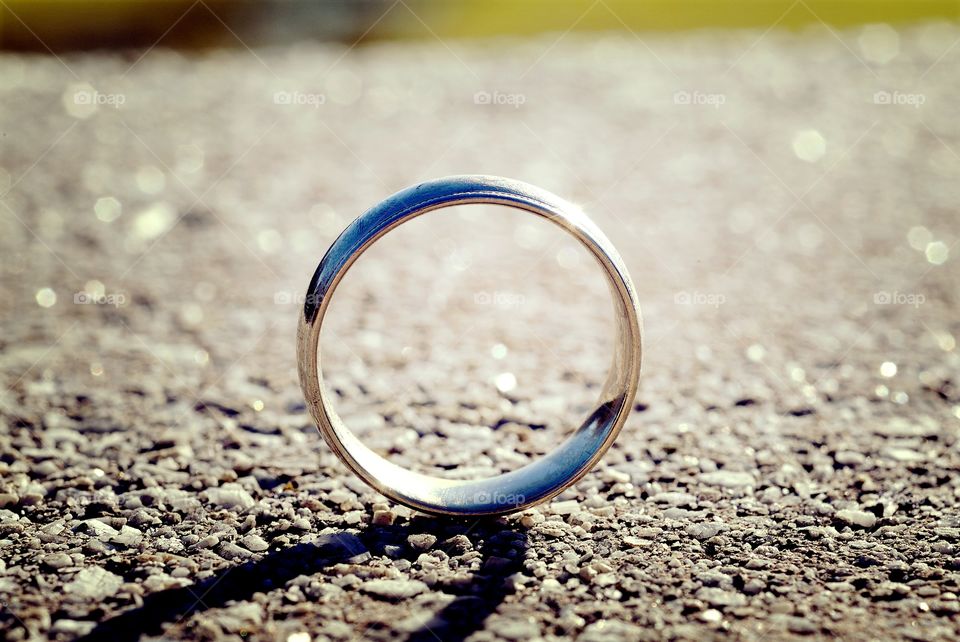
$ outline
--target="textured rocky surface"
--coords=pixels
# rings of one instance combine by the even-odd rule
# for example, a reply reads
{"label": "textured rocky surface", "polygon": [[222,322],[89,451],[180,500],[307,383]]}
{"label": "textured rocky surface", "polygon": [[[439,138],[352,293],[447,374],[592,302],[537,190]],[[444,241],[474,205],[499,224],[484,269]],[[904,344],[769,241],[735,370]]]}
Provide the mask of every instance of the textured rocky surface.
{"label": "textured rocky surface", "polygon": [[[934,24],[903,29],[679,35],[638,39],[629,34],[478,43],[400,43],[353,49],[300,45],[281,50],[214,52],[190,58],[170,52],[2,58],[0,254],[3,335],[0,339],[0,617],[6,639],[145,639],[346,640],[775,639],[833,635],[847,639],[956,639],[960,633],[960,496],[957,213],[960,184],[956,27]],[[389,504],[347,473],[324,446],[305,411],[295,377],[294,336],[298,300],[325,246],[354,214],[408,183],[448,173],[493,173],[524,179],[582,203],[619,246],[637,282],[646,320],[645,368],[636,410],[603,465],[551,504],[501,520],[438,520]],[[609,304],[599,274],[560,232],[518,214],[487,208],[463,208],[414,221],[372,248],[338,290],[323,341],[325,372],[350,426],[396,462],[445,475],[485,475],[519,466],[556,444],[597,394],[610,353]]]}

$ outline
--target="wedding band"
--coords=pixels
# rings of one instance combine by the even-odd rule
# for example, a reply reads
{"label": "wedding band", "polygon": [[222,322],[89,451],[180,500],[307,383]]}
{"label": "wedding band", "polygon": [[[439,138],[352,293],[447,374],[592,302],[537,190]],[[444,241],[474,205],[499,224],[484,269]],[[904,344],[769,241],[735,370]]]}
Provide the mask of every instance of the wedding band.
{"label": "wedding band", "polygon": [[[606,236],[578,207],[546,191],[519,181],[489,176],[453,176],[421,183],[396,193],[355,219],[338,237],[321,260],[311,280],[298,326],[298,367],[300,383],[308,407],[324,439],[336,455],[361,479],[386,497],[420,511],[442,515],[494,515],[515,512],[553,498],[590,471],[616,439],[632,407],[637,388],[641,362],[641,318],[636,293],[622,259]],[[343,423],[333,407],[331,395],[323,385],[319,341],[322,320],[337,285],[354,262],[374,242],[394,228],[418,216],[439,208],[472,203],[498,204],[523,210],[547,219],[576,237],[601,265],[613,297],[617,331],[613,361],[599,400],[581,426],[552,452],[519,469],[498,476],[475,480],[452,480],[429,476],[402,468],[365,446]]]}

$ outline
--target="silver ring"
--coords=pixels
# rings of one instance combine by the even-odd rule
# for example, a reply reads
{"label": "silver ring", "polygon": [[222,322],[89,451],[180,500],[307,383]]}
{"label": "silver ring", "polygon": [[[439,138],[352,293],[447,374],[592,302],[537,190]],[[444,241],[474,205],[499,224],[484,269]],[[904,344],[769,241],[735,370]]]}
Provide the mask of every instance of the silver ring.
{"label": "silver ring", "polygon": [[[340,459],[367,484],[390,499],[423,512],[444,515],[494,515],[514,512],[551,499],[585,475],[599,460],[616,439],[632,407],[637,388],[641,362],[641,318],[636,293],[622,259],[606,236],[579,208],[546,191],[519,181],[489,176],[453,176],[421,183],[396,193],[355,219],[337,238],[320,262],[308,288],[298,328],[298,373],[306,403],[324,439]],[[363,444],[345,425],[335,411],[322,379],[319,340],[322,321],[335,288],[355,260],[380,237],[407,221],[437,208],[472,203],[498,204],[524,210],[547,219],[576,237],[598,261],[606,274],[614,302],[617,330],[614,356],[605,385],[596,406],[575,433],[548,454],[522,468],[494,477],[476,480],[449,480],[413,472],[388,461]]]}

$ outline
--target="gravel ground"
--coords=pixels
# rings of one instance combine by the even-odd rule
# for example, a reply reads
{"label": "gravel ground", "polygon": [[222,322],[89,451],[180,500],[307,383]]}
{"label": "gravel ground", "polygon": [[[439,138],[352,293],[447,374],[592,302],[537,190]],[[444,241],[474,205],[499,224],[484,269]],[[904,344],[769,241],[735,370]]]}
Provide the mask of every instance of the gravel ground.
{"label": "gravel ground", "polygon": [[[3,58],[0,249],[3,334],[0,338],[0,615],[6,639],[455,640],[780,639],[810,637],[947,640],[960,636],[958,302],[958,27],[935,23],[894,30],[713,33],[637,38],[629,33],[498,42],[376,44],[351,50],[317,45],[185,55],[167,51]],[[636,410],[601,466],[549,505],[499,520],[437,520],[388,503],[352,477],[327,449],[306,414],[296,379],[294,340],[298,301],[326,245],[357,212],[410,183],[450,173],[492,173],[526,180],[582,203],[622,251],[640,292],[646,323],[645,363]],[[475,476],[513,469],[548,449],[573,427],[596,395],[609,358],[609,299],[595,267],[558,231],[519,213],[474,206],[430,215],[394,232],[360,261],[338,291],[323,338],[326,377],[350,426],[396,462],[440,475]]]}

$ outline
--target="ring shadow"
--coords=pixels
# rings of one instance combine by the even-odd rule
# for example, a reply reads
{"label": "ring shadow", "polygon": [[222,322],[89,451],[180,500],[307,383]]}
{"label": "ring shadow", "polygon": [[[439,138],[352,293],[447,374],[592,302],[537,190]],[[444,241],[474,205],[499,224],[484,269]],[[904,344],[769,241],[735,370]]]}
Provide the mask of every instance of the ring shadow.
{"label": "ring shadow", "polygon": [[406,537],[411,534],[430,534],[437,538],[436,549],[444,550],[443,542],[456,535],[469,533],[472,541],[480,540],[481,566],[466,582],[440,582],[432,588],[455,596],[453,600],[407,637],[408,642],[462,641],[480,628],[486,619],[514,589],[508,577],[523,570],[524,555],[528,547],[526,533],[489,518],[472,524],[453,519],[418,516],[401,526],[369,526],[356,535],[344,532],[327,535],[318,543],[300,544],[265,554],[259,559],[223,569],[202,581],[183,587],[159,591],[145,597],[142,605],[101,622],[80,640],[109,640],[117,642],[132,642],[144,635],[161,635],[163,624],[176,622],[193,614],[224,606],[230,602],[250,599],[255,593],[272,591],[303,575],[311,575],[367,552],[383,554],[386,546],[403,546],[406,559],[415,561],[418,554],[407,546]]}

